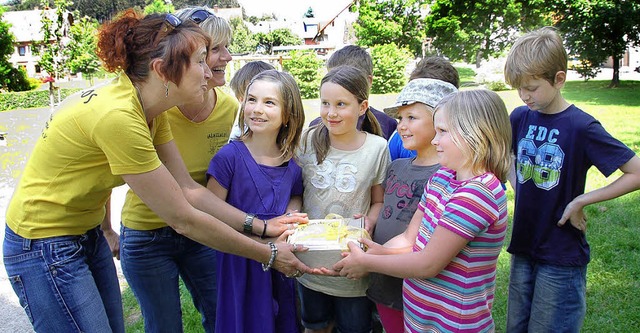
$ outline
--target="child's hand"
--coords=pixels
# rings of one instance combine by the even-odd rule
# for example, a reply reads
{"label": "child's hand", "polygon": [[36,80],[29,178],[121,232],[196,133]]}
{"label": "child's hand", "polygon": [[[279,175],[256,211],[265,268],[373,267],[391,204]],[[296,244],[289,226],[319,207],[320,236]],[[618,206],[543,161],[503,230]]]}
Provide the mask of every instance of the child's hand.
{"label": "child's hand", "polygon": [[353,217],[354,219],[358,219],[359,218],[364,217],[364,228],[367,232],[369,235],[373,235],[373,231],[375,226],[369,219],[366,215],[360,214],[354,214]]}
{"label": "child's hand", "polygon": [[361,243],[365,246],[367,255],[368,254],[385,254],[385,247],[367,238],[362,238],[358,240]]}
{"label": "child's hand", "polygon": [[568,219],[572,226],[586,234],[587,220],[583,209],[584,207],[577,203],[575,199],[569,203],[565,209],[561,218],[557,223],[558,227],[563,226]]}
{"label": "child's hand", "polygon": [[333,271],[339,272],[340,276],[346,277],[350,279],[359,279],[368,275],[369,272],[366,270],[362,263],[362,259],[364,258],[365,254],[363,250],[354,242],[348,242],[349,252],[342,252],[343,259],[341,260],[333,266]]}

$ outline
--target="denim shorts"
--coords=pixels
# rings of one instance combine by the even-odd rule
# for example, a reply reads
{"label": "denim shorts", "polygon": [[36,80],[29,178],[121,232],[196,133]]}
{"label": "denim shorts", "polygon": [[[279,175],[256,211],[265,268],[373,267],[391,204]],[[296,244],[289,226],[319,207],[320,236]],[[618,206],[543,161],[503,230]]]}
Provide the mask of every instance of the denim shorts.
{"label": "denim shorts", "polygon": [[94,228],[79,236],[64,236],[39,239],[27,239],[16,234],[6,225],[3,247],[4,264],[11,285],[35,330],[39,332],[124,332],[123,310],[119,285],[115,267],[110,249],[99,227]]}
{"label": "denim shorts", "polygon": [[335,326],[338,333],[367,333],[372,331],[373,327],[372,318],[373,304],[366,296],[358,297],[341,297],[333,296],[312,290],[298,283],[298,290],[300,299],[302,324],[305,328],[313,330],[319,330],[328,327],[335,319]]}
{"label": "denim shorts", "polygon": [[581,266],[575,267],[559,266],[539,263],[522,256],[512,255],[509,288],[507,319],[507,332],[513,333],[524,332],[580,332],[586,313],[586,278],[587,266]]}

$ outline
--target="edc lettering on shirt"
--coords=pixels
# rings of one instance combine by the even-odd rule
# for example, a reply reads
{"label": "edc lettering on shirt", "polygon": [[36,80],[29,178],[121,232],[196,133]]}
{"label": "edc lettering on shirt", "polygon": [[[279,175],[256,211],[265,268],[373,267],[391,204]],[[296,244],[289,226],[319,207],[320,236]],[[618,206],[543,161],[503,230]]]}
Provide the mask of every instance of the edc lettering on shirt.
{"label": "edc lettering on shirt", "polygon": [[516,169],[518,181],[521,185],[531,180],[539,189],[550,190],[558,185],[565,156],[565,154],[561,147],[556,143],[560,134],[559,130],[554,128],[550,129],[543,126],[529,125],[526,135],[518,142],[517,161]]}

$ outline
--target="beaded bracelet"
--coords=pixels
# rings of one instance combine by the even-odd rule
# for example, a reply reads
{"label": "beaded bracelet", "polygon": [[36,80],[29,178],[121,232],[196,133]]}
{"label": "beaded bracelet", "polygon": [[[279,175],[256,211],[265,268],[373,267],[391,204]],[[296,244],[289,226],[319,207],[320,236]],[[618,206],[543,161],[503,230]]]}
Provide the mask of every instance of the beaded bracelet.
{"label": "beaded bracelet", "polygon": [[272,242],[270,242],[266,243],[270,246],[271,250],[271,255],[269,260],[267,264],[264,264],[263,262],[262,267],[263,271],[268,271],[272,266],[276,258],[278,250],[276,245]]}
{"label": "beaded bracelet", "polygon": [[265,238],[267,229],[267,220],[265,219],[263,219],[264,227],[261,235],[260,238],[263,239]]}

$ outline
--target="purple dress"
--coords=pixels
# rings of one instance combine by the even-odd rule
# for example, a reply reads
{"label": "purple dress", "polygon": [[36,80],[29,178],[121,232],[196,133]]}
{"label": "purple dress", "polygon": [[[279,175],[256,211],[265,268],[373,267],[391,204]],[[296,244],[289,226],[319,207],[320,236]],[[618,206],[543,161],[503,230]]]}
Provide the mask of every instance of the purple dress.
{"label": "purple dress", "polygon": [[[217,263],[218,301],[216,323],[216,332],[244,332],[285,333],[298,332],[295,295],[295,280],[287,277],[275,270],[264,272],[259,262],[223,252],[218,252]],[[210,163],[206,177],[214,177],[228,192],[226,202],[245,212],[256,214],[255,223],[262,223],[262,219],[267,219],[285,214],[291,196],[300,196],[303,192],[301,168],[292,160],[282,166],[272,167],[257,164],[242,141],[232,141],[219,150]]]}

